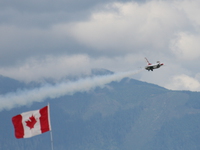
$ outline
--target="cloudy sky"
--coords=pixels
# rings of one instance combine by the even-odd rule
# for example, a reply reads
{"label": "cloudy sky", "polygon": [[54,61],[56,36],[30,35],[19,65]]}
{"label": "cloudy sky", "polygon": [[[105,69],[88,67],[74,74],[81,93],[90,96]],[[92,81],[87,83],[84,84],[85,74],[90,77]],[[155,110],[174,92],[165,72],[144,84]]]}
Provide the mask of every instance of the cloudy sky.
{"label": "cloudy sky", "polygon": [[200,63],[200,16],[200,0],[100,0],[59,0],[55,1],[43,0],[28,0],[30,1],[19,0],[15,2],[10,0],[0,0],[0,74],[6,76],[27,82],[34,81],[41,81],[42,78],[48,78],[61,79],[66,76],[71,75],[89,74],[92,68],[104,68],[116,72],[135,70],[146,65],[144,57],[148,58],[150,62],[155,62],[159,60],[165,64],[165,66],[152,72],[144,71],[132,77],[138,80],[156,84],[169,89],[200,91],[200,69],[198,64]]}

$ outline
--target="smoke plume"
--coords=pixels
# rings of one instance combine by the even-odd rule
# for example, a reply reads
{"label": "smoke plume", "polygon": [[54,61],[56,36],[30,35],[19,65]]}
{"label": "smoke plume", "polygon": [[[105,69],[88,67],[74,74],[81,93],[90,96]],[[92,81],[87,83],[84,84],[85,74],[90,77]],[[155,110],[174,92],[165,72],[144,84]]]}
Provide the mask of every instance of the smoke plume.
{"label": "smoke plume", "polygon": [[97,87],[101,87],[102,88],[107,84],[113,81],[119,81],[124,78],[126,77],[130,77],[142,71],[143,70],[136,70],[138,71],[134,71],[117,73],[109,75],[90,77],[86,78],[75,81],[65,82],[54,85],[46,85],[39,88],[37,88],[30,90],[24,90],[18,91],[14,93],[9,93],[0,96],[0,110],[7,109],[11,109],[18,106],[22,106],[33,103],[34,102],[41,102],[48,98],[54,99],[65,95],[71,95],[77,92],[87,92]]}

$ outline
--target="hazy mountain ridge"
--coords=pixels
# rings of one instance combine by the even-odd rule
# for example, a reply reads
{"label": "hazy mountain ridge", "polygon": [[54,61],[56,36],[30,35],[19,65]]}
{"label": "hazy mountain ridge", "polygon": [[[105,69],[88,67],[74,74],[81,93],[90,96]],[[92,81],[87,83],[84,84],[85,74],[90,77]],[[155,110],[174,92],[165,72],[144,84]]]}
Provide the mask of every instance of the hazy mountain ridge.
{"label": "hazy mountain ridge", "polygon": [[[51,111],[51,118],[55,149],[64,150],[64,149],[89,150],[93,149],[98,150],[122,150],[120,149],[129,150],[135,149],[138,150],[165,150],[170,149],[179,150],[190,149],[197,150],[200,146],[199,142],[200,138],[200,109],[199,92],[181,91],[171,91],[153,84],[150,84],[132,79],[126,78],[119,82],[112,82],[102,89],[98,88],[87,93],[86,92],[80,93],[80,92],[55,99],[49,99],[44,102],[34,104],[30,106],[25,106],[8,110],[4,110],[0,112],[1,123],[0,134],[0,149],[14,149],[18,150],[37,149],[50,149],[50,141],[49,132],[29,139],[15,139],[13,128],[11,121],[12,116],[16,115],[22,112],[38,109],[46,105],[50,101]],[[0,83],[7,84],[7,90],[3,92],[3,85],[0,85],[0,92],[5,93],[11,91],[16,91],[17,89],[30,88],[30,86],[15,80],[2,77],[0,77]]]}

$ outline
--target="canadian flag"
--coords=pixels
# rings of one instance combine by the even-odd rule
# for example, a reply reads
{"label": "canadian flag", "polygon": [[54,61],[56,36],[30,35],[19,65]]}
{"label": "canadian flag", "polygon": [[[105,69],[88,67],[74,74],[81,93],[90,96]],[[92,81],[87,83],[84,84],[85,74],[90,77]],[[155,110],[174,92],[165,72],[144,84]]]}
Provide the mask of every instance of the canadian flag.
{"label": "canadian flag", "polygon": [[33,136],[38,135],[51,130],[50,119],[49,109],[49,105],[47,106],[45,106],[45,107],[38,110],[33,111],[25,112],[21,114],[14,116],[12,119],[13,124],[15,132],[15,137],[19,139],[20,138],[28,138]]}

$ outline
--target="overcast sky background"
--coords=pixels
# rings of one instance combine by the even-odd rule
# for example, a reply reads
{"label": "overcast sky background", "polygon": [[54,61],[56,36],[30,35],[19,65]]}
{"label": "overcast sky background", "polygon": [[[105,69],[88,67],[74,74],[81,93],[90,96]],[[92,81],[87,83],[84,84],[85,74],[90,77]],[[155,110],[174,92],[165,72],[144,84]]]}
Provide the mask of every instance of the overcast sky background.
{"label": "overcast sky background", "polygon": [[200,91],[200,70],[199,66],[200,62],[200,0],[194,0],[115,0],[59,0],[55,1],[43,0],[31,0],[27,1],[21,0],[16,1],[6,0],[0,0],[0,74],[9,77],[26,82],[39,81],[43,78],[53,78],[59,80],[66,76],[72,75],[89,74],[92,68],[104,68],[116,72],[135,70],[146,65],[144,57],[147,57],[152,64],[158,60],[167,65],[152,72],[144,71],[132,77],[133,78],[162,86],[169,89],[178,90],[185,90]]}

